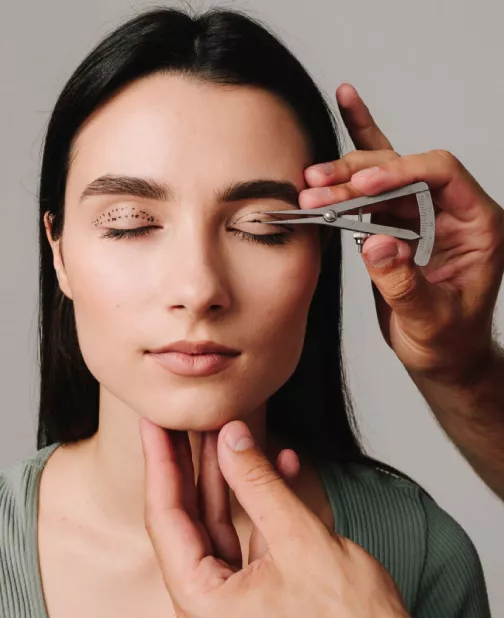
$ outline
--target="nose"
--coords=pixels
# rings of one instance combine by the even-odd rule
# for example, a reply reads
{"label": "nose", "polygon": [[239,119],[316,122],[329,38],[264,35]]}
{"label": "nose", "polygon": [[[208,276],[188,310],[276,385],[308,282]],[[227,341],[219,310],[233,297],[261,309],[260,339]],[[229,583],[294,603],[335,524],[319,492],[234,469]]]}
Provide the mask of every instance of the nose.
{"label": "nose", "polygon": [[171,260],[171,274],[169,284],[166,289],[167,300],[166,304],[169,310],[176,315],[188,315],[194,320],[219,316],[225,313],[231,307],[231,294],[229,282],[228,266],[223,252],[219,247],[215,238],[202,238],[202,234],[193,234],[191,239],[187,235],[178,241],[175,259]]}

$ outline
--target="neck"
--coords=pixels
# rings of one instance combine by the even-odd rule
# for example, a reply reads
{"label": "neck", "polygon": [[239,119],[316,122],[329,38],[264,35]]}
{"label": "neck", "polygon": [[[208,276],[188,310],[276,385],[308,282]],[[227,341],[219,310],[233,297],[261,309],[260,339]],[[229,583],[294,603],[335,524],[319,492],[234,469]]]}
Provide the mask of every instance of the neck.
{"label": "neck", "polygon": [[[144,534],[144,460],[139,428],[139,415],[120,402],[112,395],[102,389],[100,396],[99,429],[95,435],[79,447],[80,453],[78,468],[80,491],[84,491],[99,519],[103,518],[107,523]],[[247,416],[246,422],[256,442],[274,462],[279,451],[267,438],[266,423],[266,404]],[[199,473],[199,457],[201,438],[201,433],[189,431],[196,480]],[[247,517],[230,489],[231,510],[234,521]]]}

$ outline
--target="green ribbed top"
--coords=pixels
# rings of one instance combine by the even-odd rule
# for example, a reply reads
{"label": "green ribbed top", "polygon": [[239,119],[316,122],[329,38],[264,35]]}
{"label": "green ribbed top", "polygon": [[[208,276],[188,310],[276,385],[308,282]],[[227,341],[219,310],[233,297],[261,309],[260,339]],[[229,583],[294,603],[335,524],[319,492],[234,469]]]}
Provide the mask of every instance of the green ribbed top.
{"label": "green ribbed top", "polygon": [[[483,572],[476,550],[464,530],[414,483],[379,469],[359,465],[343,466],[332,464],[320,468],[322,479],[332,505],[337,532],[356,542],[377,558],[390,572],[401,591],[407,607],[414,618],[490,618],[490,612]],[[47,618],[39,569],[37,542],[37,515],[38,491],[41,472],[51,453],[59,445],[55,444],[38,451],[34,456],[0,472],[0,618]]]}

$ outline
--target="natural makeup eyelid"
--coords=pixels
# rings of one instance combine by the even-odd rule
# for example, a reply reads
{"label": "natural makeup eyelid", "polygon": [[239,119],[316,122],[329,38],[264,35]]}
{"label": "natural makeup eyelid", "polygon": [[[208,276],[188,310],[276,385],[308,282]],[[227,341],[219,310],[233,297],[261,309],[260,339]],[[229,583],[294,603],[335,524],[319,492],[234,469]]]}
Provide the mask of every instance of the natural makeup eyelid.
{"label": "natural makeup eyelid", "polygon": [[[270,224],[271,226],[280,227],[293,231],[292,227],[277,222],[279,220],[272,217],[271,221],[267,220],[255,218],[242,223],[255,223]],[[252,215],[267,216],[265,217],[272,216],[262,212],[258,211],[256,212],[250,212],[243,215],[236,219],[232,223],[233,225],[243,221],[241,220],[245,218],[245,217],[254,216]],[[285,219],[286,223],[288,223],[288,219]]]}
{"label": "natural makeup eyelid", "polygon": [[[138,220],[152,224],[160,224],[157,220],[145,210],[134,206],[123,206],[109,210],[93,220],[93,224],[97,227],[105,223],[113,222],[118,220],[127,219]],[[124,210],[130,210],[131,214],[126,214]]]}
{"label": "natural makeup eyelid", "polygon": [[[155,225],[160,225],[159,221],[145,210],[134,206],[121,206],[109,210],[93,220],[93,224],[96,228],[106,223],[112,223],[121,220],[136,220]],[[232,222],[233,225],[242,222],[243,219],[255,215],[264,217],[262,219],[256,218],[245,221],[245,223],[269,223],[267,216],[263,212],[258,211],[243,214]],[[274,222],[272,217],[271,225],[288,228],[288,226],[282,225]],[[130,214],[126,214],[129,209]]]}

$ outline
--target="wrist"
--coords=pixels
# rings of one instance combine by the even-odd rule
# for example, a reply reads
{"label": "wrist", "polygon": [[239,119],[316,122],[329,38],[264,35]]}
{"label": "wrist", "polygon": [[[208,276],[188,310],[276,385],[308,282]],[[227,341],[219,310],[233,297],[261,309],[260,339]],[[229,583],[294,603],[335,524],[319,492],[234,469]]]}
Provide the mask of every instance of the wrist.
{"label": "wrist", "polygon": [[504,380],[504,350],[495,340],[491,340],[489,343],[476,352],[472,353],[468,359],[463,362],[454,364],[449,368],[442,371],[422,372],[408,371],[409,375],[417,385],[424,384],[434,384],[458,390],[472,390],[484,382],[490,377],[501,371]]}

